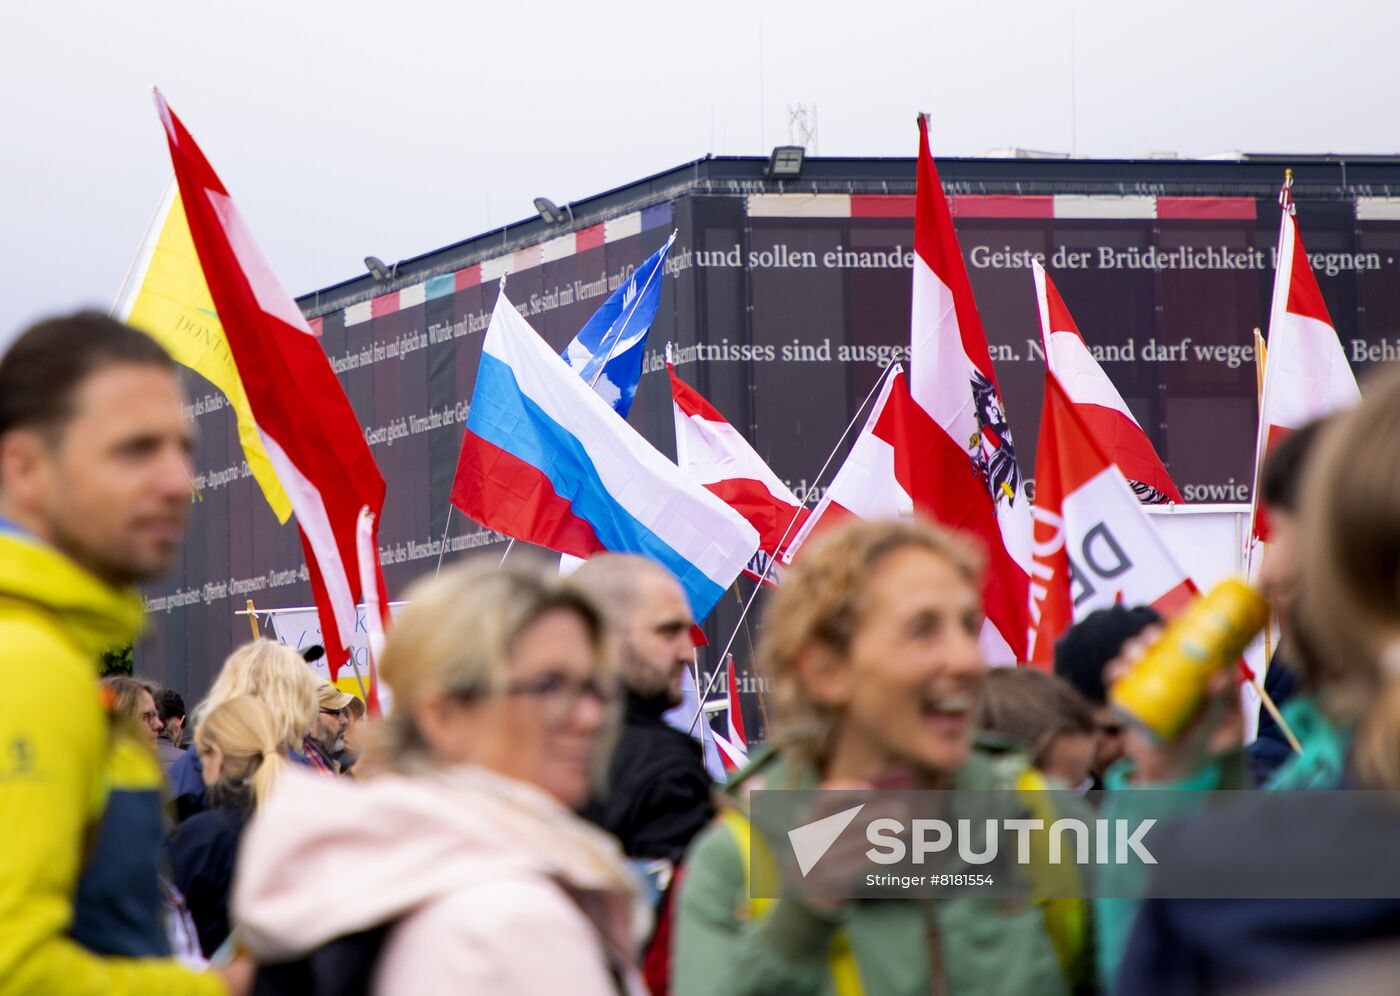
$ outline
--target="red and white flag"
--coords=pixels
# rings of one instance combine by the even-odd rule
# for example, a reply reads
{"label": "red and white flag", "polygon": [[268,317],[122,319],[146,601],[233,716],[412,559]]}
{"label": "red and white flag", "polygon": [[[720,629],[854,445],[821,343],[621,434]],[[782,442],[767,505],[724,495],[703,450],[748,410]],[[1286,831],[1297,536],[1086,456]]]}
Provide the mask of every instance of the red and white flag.
{"label": "red and white flag", "polygon": [[1182,503],[1183,499],[1147,436],[1121,396],[1090,351],[1054,284],[1038,261],[1033,261],[1033,276],[1039,309],[1047,367],[1056,377],[1076,408],[1077,413],[1103,451],[1122,471],[1140,502],[1145,504]]}
{"label": "red and white flag", "polygon": [[1047,371],[1036,470],[1036,491],[1030,611],[1030,661],[1038,667],[1053,669],[1054,643],[1070,624],[1093,611],[1116,604],[1151,605],[1165,616],[1172,616],[1191,599],[1197,589],[1163,542],[1122,473],[1096,441],[1094,433],[1053,373]]}
{"label": "red and white flag", "polygon": [[1291,173],[1279,195],[1282,211],[1257,441],[1254,486],[1256,511],[1253,534],[1258,540],[1268,540],[1268,527],[1257,501],[1261,467],[1269,450],[1286,433],[1310,421],[1359,402],[1360,392],[1311,268],[1298,229],[1291,194]]}
{"label": "red and white flag", "polygon": [[734,660],[731,654],[727,662],[728,676],[728,698],[726,712],[727,736],[712,732],[724,766],[726,771],[731,773],[745,766],[748,762],[748,748],[740,704]]}
{"label": "red and white flag", "polygon": [[915,217],[909,392],[917,408],[908,421],[908,431],[926,457],[909,462],[909,476],[900,478],[918,510],[941,524],[979,538],[989,555],[983,603],[987,619],[983,644],[989,663],[1007,664],[1025,660],[1032,523],[1007,418],[946,198],[929,148],[926,119],[920,115]]}
{"label": "red and white flag", "polygon": [[901,366],[896,364],[888,373],[866,422],[828,488],[796,534],[785,546],[781,562],[790,563],[798,550],[813,534],[850,518],[881,520],[913,515],[913,502],[896,474],[896,448],[899,419],[892,399],[901,399],[906,407],[909,403],[907,381]]}
{"label": "red and white flag", "polygon": [[[356,605],[364,594],[383,612],[389,603],[377,556],[375,527],[384,501],[385,485],[361,431],[359,422],[319,342],[265,259],[232,199],[182,123],[157,93],[157,109],[163,124],[195,248],[230,349],[244,385],[253,419],[276,474],[290,499],[302,542],[332,678],[346,661],[357,618]],[[373,516],[363,531],[365,549],[362,562],[359,523],[363,509]],[[361,562],[379,590],[366,592],[361,580]],[[376,692],[371,681],[369,708],[377,712]]]}
{"label": "red and white flag", "polygon": [[768,466],[748,442],[700,393],[679,378],[668,358],[667,367],[671,385],[678,465],[691,479],[721,499],[752,524],[759,534],[759,549],[746,571],[755,578],[770,576],[769,559],[778,558],[797,535],[810,512]]}

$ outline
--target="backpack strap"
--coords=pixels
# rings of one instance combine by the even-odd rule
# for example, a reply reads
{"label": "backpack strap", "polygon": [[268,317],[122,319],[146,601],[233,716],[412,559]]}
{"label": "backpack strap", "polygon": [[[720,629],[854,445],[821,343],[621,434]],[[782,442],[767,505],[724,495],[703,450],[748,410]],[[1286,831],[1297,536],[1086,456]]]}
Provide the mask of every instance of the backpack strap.
{"label": "backpack strap", "polygon": [[1050,830],[1059,816],[1048,793],[1050,788],[1038,770],[1026,764],[1016,776],[1014,789],[1030,811],[1032,817],[1043,821],[1044,829],[1030,832],[1031,862],[1026,871],[1032,887],[1034,900],[1041,910],[1046,931],[1055,949],[1065,978],[1072,988],[1075,980],[1082,975],[1083,961],[1087,947],[1088,924],[1087,903],[1078,871],[1072,863],[1051,864],[1049,857]]}
{"label": "backpack strap", "polygon": [[[742,915],[751,922],[759,920],[771,913],[776,900],[770,897],[751,897],[754,861],[762,863],[766,870],[776,869],[776,862],[765,840],[753,834],[751,824],[747,817],[735,808],[725,809],[721,819],[722,824],[730,834],[740,855],[744,881]],[[828,965],[836,996],[863,996],[864,992],[847,930],[842,926],[833,933],[828,952]],[[768,877],[767,881],[776,881],[776,875]]]}

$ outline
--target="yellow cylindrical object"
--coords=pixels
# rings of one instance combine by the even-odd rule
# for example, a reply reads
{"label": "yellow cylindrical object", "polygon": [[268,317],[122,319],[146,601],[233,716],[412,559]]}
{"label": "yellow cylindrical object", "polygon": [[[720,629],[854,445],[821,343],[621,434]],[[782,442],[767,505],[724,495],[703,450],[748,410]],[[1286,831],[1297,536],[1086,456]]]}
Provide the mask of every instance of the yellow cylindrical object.
{"label": "yellow cylindrical object", "polygon": [[1209,677],[1218,671],[1233,665],[1267,620],[1269,608],[1264,598],[1244,582],[1233,578],[1222,581],[1190,605],[1109,692],[1110,702],[1164,741],[1174,740],[1200,709]]}

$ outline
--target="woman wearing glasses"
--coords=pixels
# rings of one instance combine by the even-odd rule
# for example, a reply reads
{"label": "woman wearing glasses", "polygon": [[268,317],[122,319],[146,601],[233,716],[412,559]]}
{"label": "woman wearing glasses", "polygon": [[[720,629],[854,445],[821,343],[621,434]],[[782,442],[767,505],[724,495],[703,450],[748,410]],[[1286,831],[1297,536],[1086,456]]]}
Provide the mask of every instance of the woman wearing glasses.
{"label": "woman wearing glasses", "polygon": [[348,977],[371,992],[641,992],[632,964],[635,891],[615,841],[574,814],[590,791],[615,693],[601,615],[572,585],[540,569],[465,566],[412,588],[382,654],[378,671],[394,694],[394,715],[372,730],[364,782],[288,776],[248,830],[235,900],[244,945],[264,964],[259,991],[341,992]]}

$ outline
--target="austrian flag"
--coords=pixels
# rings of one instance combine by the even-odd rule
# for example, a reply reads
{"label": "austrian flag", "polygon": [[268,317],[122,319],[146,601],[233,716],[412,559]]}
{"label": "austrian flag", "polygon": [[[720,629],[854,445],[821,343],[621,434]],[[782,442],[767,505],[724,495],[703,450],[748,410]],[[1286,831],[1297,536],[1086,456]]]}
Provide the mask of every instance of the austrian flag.
{"label": "austrian flag", "polygon": [[895,363],[886,373],[878,396],[862,429],[833,480],[794,538],[786,544],[782,559],[784,563],[791,563],[799,548],[815,533],[851,518],[882,520],[913,516],[913,503],[897,474],[896,461],[907,464],[907,452],[898,434],[904,420],[899,417],[900,410],[913,405],[908,395],[907,380],[900,365]]}
{"label": "austrian flag", "polygon": [[1091,353],[1055,286],[1039,262],[1032,260],[1032,266],[1044,340],[1047,367],[1055,376],[1076,408],[1077,413],[1106,454],[1124,473],[1140,502],[1147,504],[1184,501],[1147,436],[1119,393]]}
{"label": "austrian flag", "polygon": [[948,527],[977,537],[987,549],[988,563],[984,600],[987,625],[982,639],[989,663],[1010,664],[1025,660],[1031,536],[1031,519],[1004,406],[950,212],[929,147],[926,118],[921,116],[916,190],[909,393],[914,403],[905,427],[921,457],[902,467],[900,480],[918,510]]}
{"label": "austrian flag", "polygon": [[[257,433],[297,520],[332,677],[347,660],[361,598],[385,612],[389,603],[379,565],[375,530],[385,498],[385,485],[360,428],[359,421],[319,341],[265,259],[231,197],[181,122],[158,93],[156,99],[195,250],[239,375]],[[366,706],[377,712],[375,690],[371,686]]]}
{"label": "austrian flag", "polygon": [[[1307,422],[1359,402],[1359,390],[1309,262],[1298,229],[1291,193],[1291,173],[1280,195],[1282,210],[1256,452],[1255,494],[1263,461],[1271,447],[1284,435]],[[1268,540],[1267,520],[1262,513],[1256,515],[1253,533],[1259,540]]]}
{"label": "austrian flag", "polygon": [[759,550],[747,571],[760,578],[769,572],[768,563],[786,549],[808,517],[808,511],[737,430],[695,389],[680,379],[668,359],[667,367],[671,385],[678,465],[692,479],[743,516],[759,533]]}

